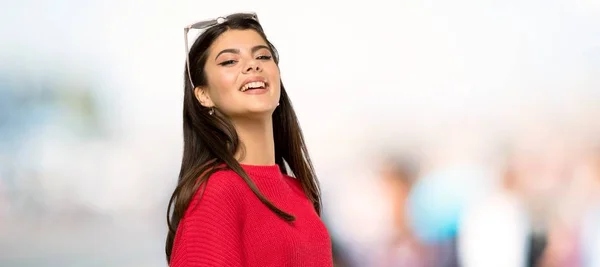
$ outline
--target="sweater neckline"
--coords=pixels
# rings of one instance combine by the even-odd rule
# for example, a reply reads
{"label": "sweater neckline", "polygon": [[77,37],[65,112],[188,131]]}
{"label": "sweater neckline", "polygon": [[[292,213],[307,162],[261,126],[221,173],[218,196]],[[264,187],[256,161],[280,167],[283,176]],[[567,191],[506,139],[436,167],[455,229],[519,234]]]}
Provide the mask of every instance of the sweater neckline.
{"label": "sweater neckline", "polygon": [[263,177],[267,178],[271,178],[275,177],[279,178],[283,177],[283,174],[277,164],[269,165],[262,165],[242,164],[240,162],[240,165],[248,175],[255,176]]}

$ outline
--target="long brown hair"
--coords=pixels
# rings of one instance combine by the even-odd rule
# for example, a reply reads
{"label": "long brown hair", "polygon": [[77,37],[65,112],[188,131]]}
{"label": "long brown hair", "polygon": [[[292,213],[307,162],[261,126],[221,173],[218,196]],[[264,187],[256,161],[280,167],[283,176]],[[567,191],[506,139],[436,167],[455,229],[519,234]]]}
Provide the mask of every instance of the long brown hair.
{"label": "long brown hair", "polygon": [[[241,177],[262,203],[284,220],[293,221],[295,217],[278,208],[262,195],[234,157],[235,152],[240,148],[239,138],[234,127],[225,115],[217,112],[209,116],[209,109],[201,105],[196,98],[186,68],[184,74],[183,130],[184,147],[183,156],[177,186],[170,199],[167,214],[168,232],[165,249],[168,263],[170,259],[175,235],[179,224],[193,196],[199,187],[203,183],[216,171],[225,168],[231,169]],[[272,115],[275,150],[275,162],[283,173],[294,176],[300,182],[305,193],[314,206],[316,212],[320,215],[321,207],[321,201],[319,185],[308,153],[300,126],[290,100],[282,83],[279,105]],[[216,38],[228,30],[232,29],[241,30],[254,30],[263,38],[268,45],[273,55],[274,60],[278,65],[279,59],[276,49],[268,40],[260,24],[255,20],[242,17],[231,17],[227,21],[212,27],[208,29],[199,36],[192,46],[189,53],[191,80],[197,86],[207,86],[207,78],[204,68],[208,55],[209,48]],[[286,163],[292,172],[288,173]]]}

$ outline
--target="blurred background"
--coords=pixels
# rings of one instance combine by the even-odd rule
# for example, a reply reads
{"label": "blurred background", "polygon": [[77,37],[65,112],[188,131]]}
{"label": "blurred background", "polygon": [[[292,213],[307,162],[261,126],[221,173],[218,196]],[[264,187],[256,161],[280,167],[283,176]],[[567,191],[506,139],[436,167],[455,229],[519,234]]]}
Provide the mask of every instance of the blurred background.
{"label": "blurred background", "polygon": [[282,76],[300,119],[323,190],[324,218],[333,238],[336,266],[463,266],[467,267],[508,266],[600,266],[600,39],[600,2],[595,0],[549,1],[482,0],[362,1],[307,1],[284,3],[265,1],[243,1],[39,0],[2,0],[0,35],[0,266],[78,266],[151,267],[166,266],[164,247],[166,232],[166,206],[177,179],[182,149],[182,122],[183,74],[185,58],[183,27],[196,21],[240,11],[257,11],[267,34],[280,52]]}

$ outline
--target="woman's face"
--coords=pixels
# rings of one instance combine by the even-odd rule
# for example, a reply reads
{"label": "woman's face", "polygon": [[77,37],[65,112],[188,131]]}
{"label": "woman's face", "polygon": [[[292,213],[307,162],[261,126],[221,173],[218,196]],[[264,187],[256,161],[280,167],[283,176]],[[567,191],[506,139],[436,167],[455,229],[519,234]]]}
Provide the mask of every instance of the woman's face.
{"label": "woman's face", "polygon": [[202,105],[206,107],[214,107],[231,118],[251,118],[271,116],[279,101],[280,95],[280,76],[279,69],[265,40],[255,30],[228,30],[219,36],[210,47],[204,69],[207,79],[207,86],[195,88],[195,95]]}

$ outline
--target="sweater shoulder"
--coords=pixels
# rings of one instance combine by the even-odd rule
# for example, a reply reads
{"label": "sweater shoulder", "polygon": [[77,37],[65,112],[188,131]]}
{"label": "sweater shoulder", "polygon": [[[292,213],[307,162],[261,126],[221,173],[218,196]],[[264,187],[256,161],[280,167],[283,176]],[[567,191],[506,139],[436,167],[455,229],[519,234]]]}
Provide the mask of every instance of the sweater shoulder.
{"label": "sweater shoulder", "polygon": [[201,184],[199,186],[195,193],[188,209],[188,213],[193,212],[198,204],[219,206],[224,205],[229,208],[235,209],[237,205],[233,205],[231,204],[238,203],[244,198],[243,195],[244,191],[240,188],[244,185],[244,181],[234,172],[227,170],[219,170],[212,174]]}
{"label": "sweater shoulder", "polygon": [[230,170],[218,170],[208,177],[208,179],[200,186],[198,191],[201,191],[204,187],[204,190],[209,192],[214,195],[232,197],[240,192],[240,187],[244,182],[236,173]]}
{"label": "sweater shoulder", "polygon": [[285,180],[289,185],[293,192],[297,194],[303,198],[306,198],[307,200],[307,196],[306,193],[305,193],[301,183],[297,178],[288,175],[284,175],[284,178]]}
{"label": "sweater shoulder", "polygon": [[192,201],[188,207],[184,216],[178,226],[174,242],[171,258],[171,266],[243,266],[243,257],[241,247],[241,239],[240,235],[245,214],[245,201],[237,182],[239,178],[222,171],[216,171],[200,184],[193,197]]}

